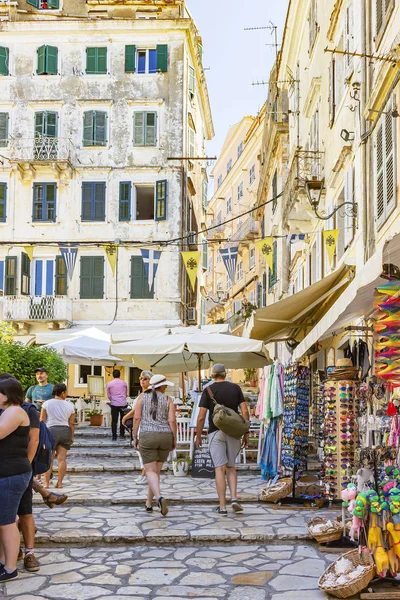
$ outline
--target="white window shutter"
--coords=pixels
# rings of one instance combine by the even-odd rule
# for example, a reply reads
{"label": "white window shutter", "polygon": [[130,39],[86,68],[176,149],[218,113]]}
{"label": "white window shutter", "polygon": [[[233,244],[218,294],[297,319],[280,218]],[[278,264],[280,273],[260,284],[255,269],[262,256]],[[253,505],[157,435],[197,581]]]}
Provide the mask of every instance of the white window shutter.
{"label": "white window shutter", "polygon": [[375,153],[375,165],[376,187],[377,209],[377,223],[379,227],[385,220],[385,204],[384,181],[384,127],[383,122],[378,128],[375,142],[376,146]]}
{"label": "white window shutter", "polygon": [[396,131],[395,129],[396,121],[392,116],[391,105],[385,116],[385,149],[386,191],[386,219],[388,217],[395,207],[396,203],[396,172],[395,149]]}

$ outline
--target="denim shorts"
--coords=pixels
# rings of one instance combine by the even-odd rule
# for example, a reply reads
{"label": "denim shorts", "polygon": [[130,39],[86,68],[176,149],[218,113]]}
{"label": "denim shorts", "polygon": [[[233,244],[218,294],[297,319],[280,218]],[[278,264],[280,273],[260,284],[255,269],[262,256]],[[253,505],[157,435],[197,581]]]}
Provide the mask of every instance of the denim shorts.
{"label": "denim shorts", "polygon": [[23,495],[30,482],[33,473],[29,471],[26,473],[4,477],[0,477],[0,526],[8,525],[16,522],[17,513],[20,502]]}

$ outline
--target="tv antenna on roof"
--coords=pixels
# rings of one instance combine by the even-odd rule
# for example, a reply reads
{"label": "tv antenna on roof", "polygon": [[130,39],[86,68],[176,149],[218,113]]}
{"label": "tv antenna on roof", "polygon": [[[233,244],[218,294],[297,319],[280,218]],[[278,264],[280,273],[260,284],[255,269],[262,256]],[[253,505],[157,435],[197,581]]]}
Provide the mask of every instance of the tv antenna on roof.
{"label": "tv antenna on roof", "polygon": [[275,48],[276,61],[278,57],[278,50],[280,45],[278,42],[277,27],[271,20],[269,21],[270,25],[266,26],[256,27],[252,27],[244,28],[245,31],[267,30],[269,30],[274,37],[274,43],[270,44],[266,44],[267,46],[271,46]]}

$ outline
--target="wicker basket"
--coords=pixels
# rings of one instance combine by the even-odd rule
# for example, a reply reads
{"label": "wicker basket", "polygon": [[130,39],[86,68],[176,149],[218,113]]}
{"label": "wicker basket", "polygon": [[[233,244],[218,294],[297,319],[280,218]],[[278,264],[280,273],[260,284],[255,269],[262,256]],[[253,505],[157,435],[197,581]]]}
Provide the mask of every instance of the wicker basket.
{"label": "wicker basket", "polygon": [[259,494],[259,500],[266,502],[270,502],[275,503],[291,494],[293,489],[293,483],[291,478],[282,478],[275,484],[269,487],[262,489]]}
{"label": "wicker basket", "polygon": [[336,561],[330,565],[320,578],[318,584],[319,588],[326,593],[338,598],[344,599],[357,594],[368,586],[370,582],[375,576],[375,565],[372,555],[366,553],[360,554],[357,548],[344,554],[341,558],[346,558],[352,563],[354,568],[358,567],[360,565],[369,567],[367,568],[362,575],[348,583],[333,587],[324,583],[328,574],[334,571]]}
{"label": "wicker basket", "polygon": [[320,533],[315,533],[311,531],[311,527],[316,525],[321,524],[327,523],[327,519],[320,517],[316,517],[307,523],[307,527],[309,534],[319,543],[325,543],[334,541],[338,540],[342,537],[343,529],[343,524],[339,521],[332,521],[332,526]]}

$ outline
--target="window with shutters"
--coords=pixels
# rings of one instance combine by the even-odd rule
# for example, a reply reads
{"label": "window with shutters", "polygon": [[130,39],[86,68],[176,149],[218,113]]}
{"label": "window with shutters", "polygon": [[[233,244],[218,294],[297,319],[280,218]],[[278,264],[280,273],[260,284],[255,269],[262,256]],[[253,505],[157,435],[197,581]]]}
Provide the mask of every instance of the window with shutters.
{"label": "window with shutters", "polygon": [[7,47],[0,46],[0,75],[4,75],[8,76],[9,74],[9,48]]}
{"label": "window with shutters", "polygon": [[238,261],[237,270],[237,281],[240,281],[243,277],[243,261]]}
{"label": "window with shutters", "polygon": [[58,135],[58,113],[50,111],[35,112],[35,126],[34,137],[37,138],[56,138]]}
{"label": "window with shutters", "polygon": [[168,189],[168,184],[167,180],[161,180],[156,182],[156,212],[155,221],[167,220],[167,211]]}
{"label": "window with shutters", "polygon": [[395,4],[395,0],[375,0],[375,21],[376,45],[378,45],[388,24],[390,18],[393,12]]}
{"label": "window with shutters", "polygon": [[67,271],[65,262],[63,256],[56,256],[55,265],[55,295],[59,296],[63,296],[67,295]]}
{"label": "window with shutters", "polygon": [[132,186],[131,182],[120,182],[119,195],[119,221],[130,221],[131,217],[131,194]]}
{"label": "window with shutters", "polygon": [[232,213],[232,197],[229,197],[226,203],[226,214],[229,215]]}
{"label": "window with shutters", "polygon": [[4,112],[0,112],[0,147],[7,147],[8,145],[8,139],[9,119],[9,114]]}
{"label": "window with shutters", "polygon": [[80,262],[80,299],[103,299],[104,295],[104,257],[96,256],[85,257],[81,257]]}
{"label": "window with shutters", "polygon": [[35,183],[33,186],[33,204],[32,219],[35,223],[39,221],[46,222],[55,222],[56,218],[56,194],[57,186],[53,183]]}
{"label": "window with shutters", "polygon": [[193,67],[189,66],[189,76],[188,80],[189,88],[189,95],[191,99],[193,99],[195,95],[196,85],[195,73],[195,69]]}
{"label": "window with shutters", "polygon": [[141,256],[131,256],[131,269],[130,292],[130,299],[154,299],[154,280],[151,290],[149,287],[148,277],[147,277],[144,263]]}
{"label": "window with shutters", "polygon": [[255,164],[250,168],[249,175],[249,184],[251,185],[255,182],[256,176]]}
{"label": "window with shutters", "polygon": [[310,6],[308,15],[309,33],[309,53],[311,53],[314,47],[317,36],[319,29],[317,19],[317,0],[310,0]]}
{"label": "window with shutters", "polygon": [[239,146],[238,144],[237,153],[237,158],[239,158],[243,152],[244,146],[243,142],[240,142]]}
{"label": "window with shutters", "polygon": [[233,163],[232,159],[230,159],[227,164],[227,173],[228,175],[231,169],[232,169]]}
{"label": "window with shutters", "polygon": [[87,47],[86,50],[86,74],[107,74],[107,47]]}
{"label": "window with shutters", "polygon": [[94,146],[107,146],[107,113],[102,111],[86,111],[83,116],[83,146],[87,147]]}
{"label": "window with shutters", "polygon": [[240,182],[240,183],[237,188],[237,200],[240,201],[243,197],[243,182]]}
{"label": "window with shutters", "polygon": [[81,221],[105,221],[105,206],[106,186],[106,182],[84,182],[82,185],[82,208]]}
{"label": "window with shutters", "polygon": [[218,176],[217,183],[217,190],[222,184],[223,179],[222,174]]}
{"label": "window with shutters", "polygon": [[16,296],[16,288],[17,266],[17,257],[7,256],[5,260],[4,279],[4,294],[8,296]]}
{"label": "window with shutters", "polygon": [[208,248],[208,242],[207,240],[203,240],[202,245],[202,266],[203,270],[207,270],[208,264],[208,253],[209,255]]}
{"label": "window with shutters", "polygon": [[204,177],[202,183],[202,207],[205,212],[207,210],[208,202],[208,182],[206,177]]}
{"label": "window with shutters", "polygon": [[378,227],[382,226],[396,207],[396,129],[395,131],[396,121],[392,116],[391,110],[386,110],[386,114],[382,115],[377,131],[375,141],[375,171],[376,191],[377,205],[376,209],[377,223]]}
{"label": "window with shutters", "polygon": [[31,268],[31,262],[27,254],[23,252],[21,255],[21,295],[30,295]]}
{"label": "window with shutters", "polygon": [[252,269],[255,267],[255,248],[253,247],[250,248],[249,259],[249,268]]}
{"label": "window with shutters", "polygon": [[277,240],[274,240],[273,245],[273,265],[272,269],[273,270],[269,269],[269,289],[271,292],[272,288],[276,285],[278,279],[277,278]]}
{"label": "window with shutters", "polygon": [[58,47],[44,45],[39,47],[37,51],[37,75],[58,75]]}
{"label": "window with shutters", "polygon": [[[188,157],[193,159],[196,155],[195,133],[195,132],[192,127],[188,127]],[[222,184],[222,180],[221,178],[221,182]]]}
{"label": "window with shutters", "polygon": [[157,113],[155,112],[138,111],[134,113],[134,146],[157,146]]}
{"label": "window with shutters", "polygon": [[54,287],[54,260],[50,259],[35,259],[33,263],[33,283],[32,287],[34,296],[52,296]]}
{"label": "window with shutters", "polygon": [[156,46],[156,48],[136,48],[135,67],[135,71],[139,74],[154,74],[158,72],[168,72],[168,45],[161,44]]}
{"label": "window with shutters", "polygon": [[7,184],[5,183],[0,183],[0,222],[6,222],[6,210],[7,190]]}
{"label": "window with shutters", "polygon": [[40,10],[55,10],[60,8],[60,0],[27,0],[27,3],[34,7],[39,9]]}

